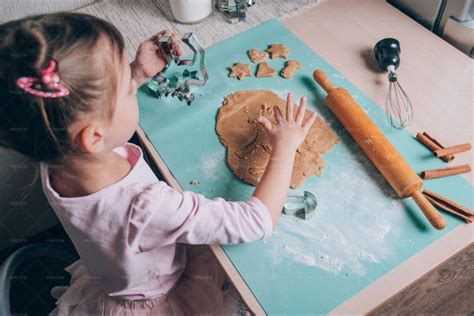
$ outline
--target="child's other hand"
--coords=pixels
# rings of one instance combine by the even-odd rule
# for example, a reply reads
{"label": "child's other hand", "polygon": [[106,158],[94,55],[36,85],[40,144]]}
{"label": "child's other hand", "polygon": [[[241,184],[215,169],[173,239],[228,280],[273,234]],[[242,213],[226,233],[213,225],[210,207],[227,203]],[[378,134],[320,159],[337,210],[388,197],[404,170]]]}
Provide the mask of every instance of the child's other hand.
{"label": "child's other hand", "polygon": [[175,33],[169,30],[165,30],[156,34],[149,39],[141,43],[137,51],[135,59],[131,64],[133,78],[137,81],[138,85],[140,85],[149,78],[155,75],[163,69],[166,64],[165,56],[159,46],[155,44],[161,36],[172,36],[172,49],[175,54],[180,56],[184,53],[179,43],[179,39]]}
{"label": "child's other hand", "polygon": [[317,115],[313,112],[311,116],[307,121],[303,123],[306,106],[306,97],[302,97],[296,115],[294,115],[294,106],[292,93],[289,93],[287,98],[286,113],[285,115],[282,114],[279,108],[275,105],[274,110],[276,125],[272,127],[272,124],[266,117],[262,116],[258,118],[258,122],[262,124],[268,132],[273,146],[278,147],[287,148],[295,151],[304,140],[309,130],[315,121]]}

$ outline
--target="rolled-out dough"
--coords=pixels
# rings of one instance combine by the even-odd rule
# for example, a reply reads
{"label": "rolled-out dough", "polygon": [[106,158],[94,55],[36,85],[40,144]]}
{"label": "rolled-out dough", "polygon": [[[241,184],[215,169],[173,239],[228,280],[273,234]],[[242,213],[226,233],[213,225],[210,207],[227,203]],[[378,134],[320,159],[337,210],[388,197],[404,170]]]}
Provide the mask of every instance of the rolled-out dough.
{"label": "rolled-out dough", "polygon": [[[225,97],[223,104],[219,111],[216,129],[221,142],[227,149],[227,164],[234,174],[247,183],[255,185],[260,181],[270,157],[272,149],[271,144],[263,127],[257,122],[257,118],[262,114],[275,124],[274,115],[274,106],[278,106],[284,114],[287,102],[271,91],[265,90],[252,90],[250,91],[241,91]],[[302,185],[308,176],[321,176],[325,163],[321,154],[330,151],[339,141],[335,133],[319,116],[297,151],[290,187],[296,188]],[[306,110],[304,122],[312,114]]]}

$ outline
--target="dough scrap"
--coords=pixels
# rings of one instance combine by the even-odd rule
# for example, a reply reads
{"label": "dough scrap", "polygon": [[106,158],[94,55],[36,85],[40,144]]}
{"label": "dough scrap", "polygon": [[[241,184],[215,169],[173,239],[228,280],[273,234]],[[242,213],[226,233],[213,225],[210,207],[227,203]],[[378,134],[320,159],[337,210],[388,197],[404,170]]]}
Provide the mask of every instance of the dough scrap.
{"label": "dough scrap", "polygon": [[267,77],[272,77],[276,75],[276,70],[268,65],[266,62],[263,62],[258,65],[256,76],[256,77],[260,78]]}
{"label": "dough scrap", "polygon": [[299,61],[295,60],[289,60],[288,62],[287,60],[285,67],[281,72],[281,76],[286,79],[289,79],[293,77],[296,72],[297,69],[301,68],[302,64]]}
{"label": "dough scrap", "polygon": [[245,77],[251,77],[251,72],[249,64],[237,63],[230,67],[230,69],[231,71],[229,75],[230,78],[234,78],[236,77],[240,80],[241,80]]}
{"label": "dough scrap", "polygon": [[[258,116],[263,115],[275,125],[274,112],[274,105],[278,106],[285,114],[286,101],[273,92],[266,90],[252,90],[250,91],[240,91],[225,97],[223,104],[219,111],[216,128],[221,142],[227,149],[227,165],[237,177],[250,184],[255,185],[260,181],[270,157],[272,147],[264,128],[257,122]],[[302,185],[307,177],[321,175],[325,164],[321,154],[328,152],[340,141],[335,133],[319,116],[313,125],[304,141],[297,150],[295,162],[290,187],[296,188]],[[305,121],[309,118],[311,112],[307,110],[305,114]]]}
{"label": "dough scrap", "polygon": [[248,55],[250,59],[253,63],[260,63],[266,60],[269,56],[269,54],[265,51],[261,51],[257,49],[252,49],[248,51]]}
{"label": "dough scrap", "polygon": [[270,54],[271,58],[271,59],[282,58],[287,58],[290,52],[290,49],[285,47],[283,44],[271,44],[270,49],[269,47],[266,51]]}

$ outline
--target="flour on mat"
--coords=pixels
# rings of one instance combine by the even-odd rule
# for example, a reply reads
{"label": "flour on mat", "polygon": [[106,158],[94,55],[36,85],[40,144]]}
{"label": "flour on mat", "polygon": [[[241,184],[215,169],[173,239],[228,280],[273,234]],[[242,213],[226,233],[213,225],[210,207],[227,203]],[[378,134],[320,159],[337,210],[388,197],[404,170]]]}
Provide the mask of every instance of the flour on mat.
{"label": "flour on mat", "polygon": [[225,149],[226,148],[222,147],[217,150],[209,155],[203,156],[201,162],[200,167],[204,174],[206,180],[211,181],[218,179],[220,172],[225,172],[224,168],[226,168],[225,163]]}
{"label": "flour on mat", "polygon": [[[276,265],[284,260],[318,268],[336,274],[343,273],[347,275],[364,276],[368,271],[368,265],[378,263],[383,259],[391,255],[391,249],[386,238],[388,234],[399,234],[396,223],[404,216],[404,208],[384,179],[370,162],[353,143],[349,148],[344,142],[338,150],[337,157],[338,171],[330,175],[324,175],[312,186],[303,188],[315,194],[318,199],[317,213],[309,220],[302,220],[283,215],[273,236],[266,241],[265,249]],[[329,164],[328,169],[336,167]],[[335,163],[336,159],[329,163]]]}

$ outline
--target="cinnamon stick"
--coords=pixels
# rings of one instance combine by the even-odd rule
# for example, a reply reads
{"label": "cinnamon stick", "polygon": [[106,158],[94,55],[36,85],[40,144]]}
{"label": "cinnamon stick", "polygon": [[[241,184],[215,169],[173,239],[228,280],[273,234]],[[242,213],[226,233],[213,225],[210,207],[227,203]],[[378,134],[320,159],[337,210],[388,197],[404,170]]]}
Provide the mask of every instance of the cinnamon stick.
{"label": "cinnamon stick", "polygon": [[422,179],[430,179],[444,177],[458,174],[467,173],[471,171],[471,167],[467,164],[456,166],[451,167],[436,169],[422,171],[420,175]]}
{"label": "cinnamon stick", "polygon": [[468,143],[464,144],[463,144],[437,150],[433,152],[436,157],[442,157],[447,155],[451,155],[457,153],[459,153],[467,151],[471,149],[471,144]]}
{"label": "cinnamon stick", "polygon": [[421,192],[427,197],[429,197],[439,202],[440,203],[445,205],[451,208],[456,211],[464,214],[468,216],[474,216],[474,211],[455,202],[451,200],[426,189]]}
{"label": "cinnamon stick", "polygon": [[443,204],[434,199],[429,196],[425,195],[425,196],[429,202],[436,206],[437,206],[445,211],[461,218],[466,222],[468,223],[472,223],[473,220],[469,217],[457,212]]}
{"label": "cinnamon stick", "polygon": [[[415,138],[419,141],[429,149],[433,152],[440,149],[444,149],[445,147],[441,145],[438,141],[425,132],[421,132],[423,133],[418,133]],[[452,161],[454,159],[454,155],[445,155],[447,156],[440,157],[443,161],[448,162]]]}

